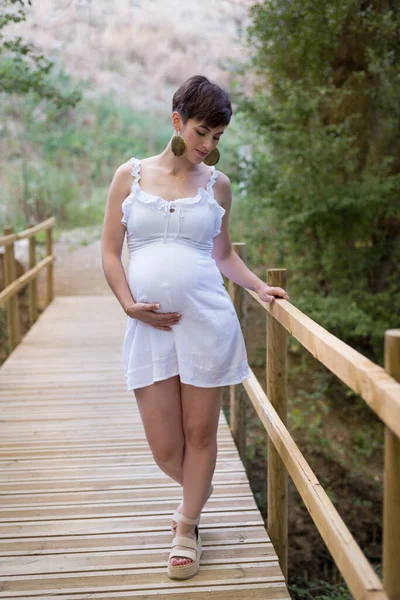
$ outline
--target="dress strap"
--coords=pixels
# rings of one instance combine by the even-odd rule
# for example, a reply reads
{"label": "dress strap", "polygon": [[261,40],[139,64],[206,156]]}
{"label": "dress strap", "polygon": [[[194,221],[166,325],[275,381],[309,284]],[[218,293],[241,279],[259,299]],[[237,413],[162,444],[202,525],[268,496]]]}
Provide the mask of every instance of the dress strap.
{"label": "dress strap", "polygon": [[131,170],[131,174],[134,178],[134,180],[132,184],[132,186],[137,185],[139,181],[141,176],[140,173],[140,160],[134,157],[131,157],[128,162],[130,163],[132,168]]}
{"label": "dress strap", "polygon": [[206,191],[213,197],[214,197],[213,188],[217,175],[217,172],[214,165],[211,168],[211,175],[209,180],[207,184]]}

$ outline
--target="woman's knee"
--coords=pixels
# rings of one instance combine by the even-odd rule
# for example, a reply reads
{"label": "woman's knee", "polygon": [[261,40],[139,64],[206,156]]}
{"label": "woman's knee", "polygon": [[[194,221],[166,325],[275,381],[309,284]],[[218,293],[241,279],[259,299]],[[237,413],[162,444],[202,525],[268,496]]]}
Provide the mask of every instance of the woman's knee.
{"label": "woman's knee", "polygon": [[199,424],[194,424],[192,425],[187,425],[184,431],[185,439],[185,443],[199,450],[203,450],[212,447],[216,444],[216,431],[211,431],[209,427]]}
{"label": "woman's knee", "polygon": [[153,457],[157,464],[176,464],[176,466],[182,466],[183,462],[183,456],[184,444],[180,440],[162,439],[156,439],[150,445]]}
{"label": "woman's knee", "polygon": [[181,383],[182,413],[182,423],[185,443],[199,450],[208,449],[217,445],[217,431],[221,404],[222,388],[202,388]]}

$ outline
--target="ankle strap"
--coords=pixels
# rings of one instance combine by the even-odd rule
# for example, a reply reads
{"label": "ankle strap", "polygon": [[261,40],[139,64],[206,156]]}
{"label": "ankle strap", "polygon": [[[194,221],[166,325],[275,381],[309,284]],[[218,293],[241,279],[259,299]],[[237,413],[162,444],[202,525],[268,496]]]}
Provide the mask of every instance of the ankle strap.
{"label": "ankle strap", "polygon": [[181,513],[180,512],[179,520],[187,524],[194,525],[198,524],[198,518],[196,519],[192,519],[188,517],[187,517]]}

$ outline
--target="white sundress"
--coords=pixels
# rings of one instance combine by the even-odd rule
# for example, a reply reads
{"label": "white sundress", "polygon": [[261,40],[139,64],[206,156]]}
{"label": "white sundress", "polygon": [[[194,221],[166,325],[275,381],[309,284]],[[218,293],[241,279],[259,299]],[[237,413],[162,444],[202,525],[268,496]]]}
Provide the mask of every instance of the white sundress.
{"label": "white sundress", "polygon": [[130,194],[122,204],[123,217],[121,221],[126,227],[129,256],[128,283],[135,302],[160,303],[159,312],[179,312],[182,316],[180,322],[172,327],[172,331],[163,331],[136,319],[128,316],[123,344],[123,364],[127,390],[143,387],[179,374],[182,383],[207,388],[239,383],[250,376],[245,345],[240,325],[231,299],[223,283],[223,278],[212,255],[213,238],[219,234],[224,210],[214,197],[213,187],[217,174],[213,166],[207,188],[199,187],[196,196],[168,201],[158,196],[144,192],[140,186],[140,161],[133,157],[130,161],[134,179]]}

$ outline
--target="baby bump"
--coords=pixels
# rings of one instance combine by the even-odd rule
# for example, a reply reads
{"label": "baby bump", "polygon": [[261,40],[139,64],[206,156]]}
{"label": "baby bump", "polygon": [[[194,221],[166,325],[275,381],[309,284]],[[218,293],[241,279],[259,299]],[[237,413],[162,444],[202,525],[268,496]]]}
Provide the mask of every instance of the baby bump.
{"label": "baby bump", "polygon": [[190,304],[190,297],[197,292],[215,285],[219,286],[222,278],[214,260],[209,256],[203,256],[194,249],[172,244],[162,244],[147,247],[131,254],[129,265],[129,285],[136,302],[155,302],[160,303],[160,311],[185,311]]}

